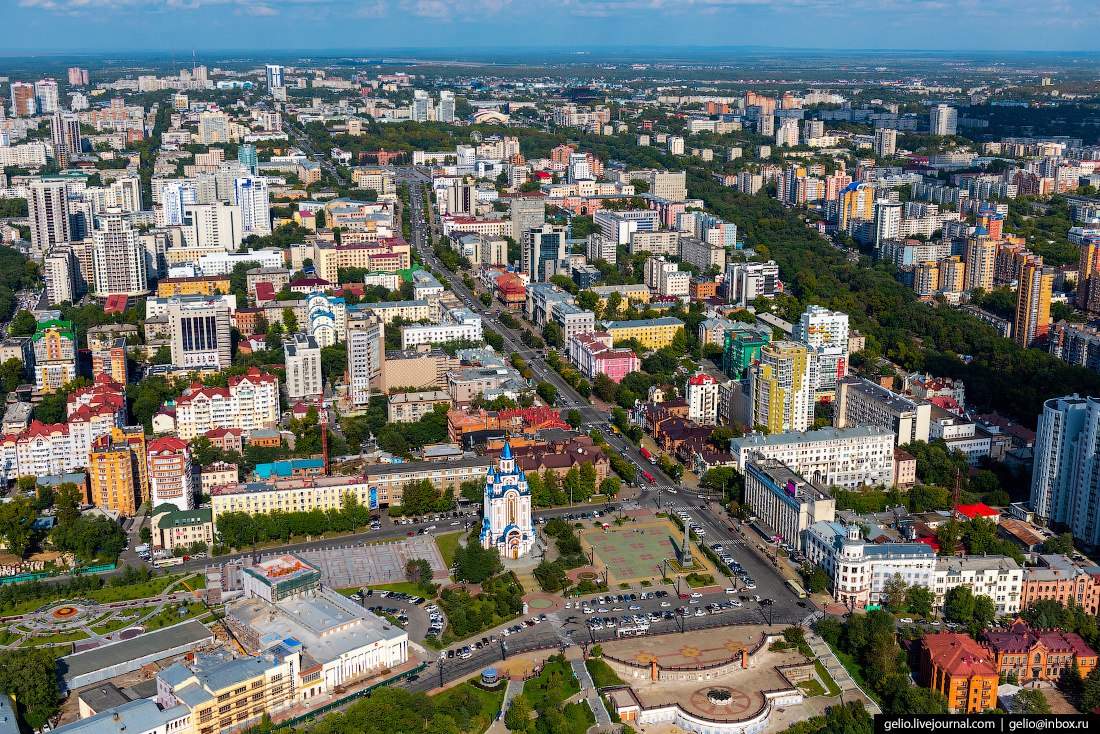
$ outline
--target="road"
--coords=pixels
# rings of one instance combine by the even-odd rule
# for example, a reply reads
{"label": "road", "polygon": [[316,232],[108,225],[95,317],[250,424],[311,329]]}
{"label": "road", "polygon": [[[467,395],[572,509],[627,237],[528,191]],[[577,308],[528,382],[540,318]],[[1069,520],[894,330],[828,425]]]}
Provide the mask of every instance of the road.
{"label": "road", "polygon": [[346,185],[347,181],[339,172],[337,168],[330,162],[326,155],[319,153],[313,148],[304,128],[296,127],[284,116],[284,130],[307,155],[312,160],[316,162],[341,186]]}

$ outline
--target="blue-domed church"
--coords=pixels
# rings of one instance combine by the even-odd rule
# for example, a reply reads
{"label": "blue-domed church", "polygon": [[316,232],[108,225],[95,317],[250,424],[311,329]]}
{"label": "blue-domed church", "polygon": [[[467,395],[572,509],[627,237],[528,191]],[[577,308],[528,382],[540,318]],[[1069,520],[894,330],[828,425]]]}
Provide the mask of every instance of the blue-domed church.
{"label": "blue-domed church", "polygon": [[506,440],[498,465],[490,468],[486,480],[483,503],[484,517],[480,540],[484,548],[496,547],[503,558],[518,558],[531,552],[536,541],[532,515],[530,490],[524,473],[517,468],[510,444]]}

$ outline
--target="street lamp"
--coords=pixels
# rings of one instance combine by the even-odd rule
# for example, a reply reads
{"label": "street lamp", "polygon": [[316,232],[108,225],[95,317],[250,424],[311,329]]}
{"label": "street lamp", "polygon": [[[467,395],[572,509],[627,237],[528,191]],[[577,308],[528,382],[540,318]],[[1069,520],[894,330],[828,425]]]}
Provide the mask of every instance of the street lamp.
{"label": "street lamp", "polygon": [[443,674],[444,666],[444,662],[442,657],[437,660],[437,666],[439,677],[439,684],[442,689],[444,682],[444,672]]}
{"label": "street lamp", "polygon": [[499,641],[501,649],[501,659],[503,662],[506,658],[507,652],[507,644],[502,637]]}

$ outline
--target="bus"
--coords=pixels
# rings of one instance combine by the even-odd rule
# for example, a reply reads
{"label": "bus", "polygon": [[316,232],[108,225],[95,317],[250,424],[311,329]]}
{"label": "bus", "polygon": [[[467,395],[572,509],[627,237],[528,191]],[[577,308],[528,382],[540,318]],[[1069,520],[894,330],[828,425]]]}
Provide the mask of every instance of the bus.
{"label": "bus", "polygon": [[640,450],[641,455],[647,460],[654,464],[654,460],[652,454],[648,450],[643,447]]}
{"label": "bus", "polygon": [[643,478],[650,484],[656,484],[656,481],[653,475],[647,472],[643,471],[642,474]]}
{"label": "bus", "polygon": [[620,432],[617,426],[611,424],[610,428],[611,432],[616,435],[620,435]]}
{"label": "bus", "polygon": [[153,564],[155,568],[160,568],[172,566],[181,565],[185,562],[182,557],[170,557],[155,560]]}
{"label": "bus", "polygon": [[798,584],[792,580],[787,580],[787,585],[792,592],[795,593],[798,598],[802,599],[806,598],[807,595],[804,589]]}

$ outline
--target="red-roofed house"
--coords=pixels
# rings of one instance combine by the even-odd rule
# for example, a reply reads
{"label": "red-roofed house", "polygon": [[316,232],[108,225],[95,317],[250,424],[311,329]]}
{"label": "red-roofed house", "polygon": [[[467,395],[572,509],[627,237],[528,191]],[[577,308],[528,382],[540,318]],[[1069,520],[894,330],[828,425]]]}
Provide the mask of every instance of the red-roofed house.
{"label": "red-roofed house", "polygon": [[956,514],[960,520],[964,519],[969,520],[979,517],[998,523],[1000,518],[1000,513],[996,510],[982,503],[974,503],[976,504],[959,505],[954,508]]}
{"label": "red-roofed house", "polygon": [[176,437],[166,436],[154,440],[147,448],[147,456],[151,504],[155,508],[165,504],[173,505],[179,510],[189,510],[195,506],[194,501],[190,452],[186,442]]}
{"label": "red-roofed house", "polygon": [[947,633],[924,635],[920,644],[920,672],[922,684],[944,695],[948,700],[949,711],[955,713],[976,713],[996,707],[999,675],[992,653],[965,634]]}
{"label": "red-roofed house", "polygon": [[293,292],[305,294],[316,292],[322,292],[332,287],[332,285],[329,281],[319,278],[302,278],[292,281],[289,285],[289,289]]}
{"label": "red-roofed house", "polygon": [[215,428],[204,433],[203,436],[209,440],[213,446],[224,451],[235,451],[239,453],[243,451],[243,430],[236,428]]}
{"label": "red-roofed house", "polygon": [[1097,664],[1097,654],[1076,633],[1064,633],[1057,629],[1032,630],[1024,620],[1018,619],[1006,630],[987,630],[983,636],[994,655],[999,672],[1003,674],[1015,674],[1021,683],[1038,680],[1055,681],[1076,662],[1082,676],[1086,676]]}
{"label": "red-roofed house", "polygon": [[261,306],[266,303],[275,301],[277,294],[273,283],[267,282],[258,282],[255,287],[256,297],[256,302],[257,306]]}
{"label": "red-roofed house", "polygon": [[128,303],[128,297],[123,294],[112,294],[107,297],[104,308],[104,312],[108,314],[118,313],[122,313],[126,311]]}
{"label": "red-roofed house", "polygon": [[205,387],[197,381],[187,388],[176,402],[176,425],[177,435],[186,441],[215,428],[237,428],[247,431],[275,428],[279,414],[279,389],[277,376],[263,373],[253,366],[246,375],[229,377],[228,387]]}

